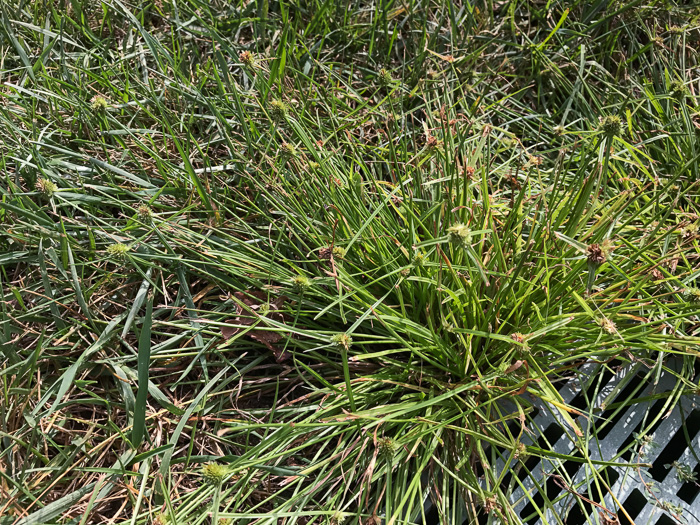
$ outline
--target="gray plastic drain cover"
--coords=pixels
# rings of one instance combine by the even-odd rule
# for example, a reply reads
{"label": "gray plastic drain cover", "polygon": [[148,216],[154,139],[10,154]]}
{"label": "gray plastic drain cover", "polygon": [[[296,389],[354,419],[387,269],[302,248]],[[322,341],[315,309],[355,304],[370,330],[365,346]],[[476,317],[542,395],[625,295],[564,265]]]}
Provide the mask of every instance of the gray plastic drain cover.
{"label": "gray plastic drain cover", "polygon": [[[610,487],[612,495],[602,487],[598,488],[592,479],[590,464],[535,458],[521,478],[522,486],[516,484],[510,499],[523,522],[530,524],[563,523],[567,525],[602,524],[601,512],[613,522],[615,512],[621,524],[660,525],[679,523],[700,524],[699,499],[700,486],[693,480],[700,472],[698,452],[700,445],[700,411],[696,405],[697,396],[682,394],[677,374],[683,365],[680,359],[671,363],[659,376],[640,363],[605,373],[600,365],[586,365],[580,370],[579,379],[568,383],[560,391],[564,400],[588,415],[590,421],[583,417],[577,419],[586,434],[591,436],[587,452],[590,459],[620,463],[649,463],[651,468],[608,467],[600,474]],[[531,403],[539,409],[529,428],[534,432],[523,442],[569,455],[575,449],[571,431],[559,417],[539,401],[532,398]],[[554,508],[544,512],[544,519],[538,516],[534,505],[544,500],[538,489],[545,489],[550,500],[555,501]],[[632,397],[640,401],[631,405],[616,407],[616,403]],[[574,491],[601,506],[586,502],[575,495]],[[615,499],[623,506],[624,512],[620,511]],[[594,427],[596,432],[585,432]],[[498,469],[505,468],[502,461]]]}
{"label": "gray plastic drain cover", "polygon": [[[498,472],[508,469],[502,487],[510,486],[509,499],[521,523],[529,525],[561,525],[608,524],[663,525],[685,524],[700,525],[700,486],[696,480],[700,477],[700,408],[690,386],[678,378],[694,374],[682,373],[683,360],[667,362],[660,374],[641,363],[625,366],[589,364],[579,369],[577,377],[559,389],[563,399],[584,414],[576,419],[586,436],[590,436],[587,453],[590,460],[621,464],[639,463],[652,465],[647,467],[607,466],[549,458],[529,457],[524,466],[516,460],[506,465],[508,453],[490,467]],[[575,442],[572,430],[553,409],[534,397],[527,397],[536,410],[522,438],[524,444],[567,455],[574,454]],[[500,523],[497,518],[483,515],[474,524]],[[596,468],[610,491],[591,476],[592,468]],[[434,511],[434,520],[428,519],[426,525],[435,525],[438,521]],[[634,398],[634,403],[620,403]]]}

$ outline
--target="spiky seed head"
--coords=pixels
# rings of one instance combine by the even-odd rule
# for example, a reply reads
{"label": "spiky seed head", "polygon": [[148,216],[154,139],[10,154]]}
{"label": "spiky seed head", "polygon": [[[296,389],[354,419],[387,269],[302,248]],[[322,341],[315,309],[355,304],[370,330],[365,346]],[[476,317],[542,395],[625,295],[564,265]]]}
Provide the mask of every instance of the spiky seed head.
{"label": "spiky seed head", "polygon": [[269,112],[272,119],[277,122],[281,121],[286,120],[288,113],[288,107],[286,103],[278,99],[274,99],[269,102]]}
{"label": "spiky seed head", "polygon": [[682,99],[687,93],[687,88],[684,82],[680,80],[675,80],[670,83],[669,88],[669,92],[672,97],[678,99]]}
{"label": "spiky seed head", "polygon": [[165,514],[161,512],[160,512],[155,515],[155,516],[152,521],[152,525],[169,525],[170,521],[169,517]]}
{"label": "spiky seed head", "polygon": [[204,464],[201,470],[204,482],[210,485],[217,486],[222,485],[226,477],[229,472],[229,468],[227,466],[214,462]]}
{"label": "spiky seed head", "polygon": [[57,185],[50,180],[45,178],[38,179],[36,184],[36,188],[43,196],[48,198],[52,197],[57,190]]}
{"label": "spiky seed head", "polygon": [[468,226],[462,223],[457,223],[447,229],[449,241],[453,244],[465,247],[469,246],[469,241],[471,236],[471,232]]}
{"label": "spiky seed head", "polygon": [[483,508],[486,513],[489,514],[496,512],[501,509],[497,499],[496,495],[490,495],[485,497],[483,501]]}
{"label": "spiky seed head", "polygon": [[622,121],[620,117],[616,115],[608,115],[600,119],[599,129],[608,136],[611,137],[620,135],[622,128]]}
{"label": "spiky seed head", "polygon": [[346,333],[338,333],[333,335],[330,339],[331,343],[335,346],[342,346],[346,348],[346,349],[351,347],[353,341],[351,336]]}
{"label": "spiky seed head", "polygon": [[425,263],[425,254],[421,252],[417,252],[414,256],[412,261],[414,266],[417,267],[422,267]]}
{"label": "spiky seed head", "polygon": [[430,70],[427,74],[427,79],[431,81],[436,81],[441,79],[443,75],[441,71],[434,70]]}
{"label": "spiky seed head", "polygon": [[694,238],[698,233],[699,228],[697,223],[692,223],[683,227],[680,231],[683,238]]}
{"label": "spiky seed head", "polygon": [[684,33],[684,28],[680,26],[676,25],[672,25],[668,28],[669,33],[679,35]]}
{"label": "spiky seed head", "polygon": [[385,459],[390,459],[394,456],[397,449],[397,445],[395,441],[388,437],[383,437],[377,440],[377,446],[378,454]]}
{"label": "spiky seed head", "polygon": [[433,135],[429,135],[426,139],[426,148],[431,152],[436,150],[439,148],[440,144],[439,140],[434,136]]}
{"label": "spiky seed head", "polygon": [[600,249],[601,253],[605,260],[609,260],[612,258],[613,252],[615,248],[611,239],[604,239],[600,245]]}
{"label": "spiky seed head", "polygon": [[564,126],[560,125],[558,125],[554,127],[553,130],[555,136],[561,136],[564,134],[565,130]]}
{"label": "spiky seed head", "polygon": [[140,204],[137,209],[137,215],[139,219],[143,222],[149,222],[152,218],[152,211],[149,206],[145,204]]}
{"label": "spiky seed head", "polygon": [[617,334],[617,329],[616,325],[613,321],[606,317],[602,317],[598,322],[598,323],[603,330],[609,334]]}
{"label": "spiky seed head", "polygon": [[528,164],[532,166],[538,167],[542,165],[543,161],[542,157],[533,155],[530,155],[528,160]]}
{"label": "spiky seed head", "polygon": [[320,168],[320,164],[317,162],[313,161],[309,161],[308,163],[308,167],[313,170],[316,170]]}
{"label": "spiky seed head", "polygon": [[345,248],[341,246],[334,246],[332,250],[332,254],[335,259],[343,259],[345,258],[347,253]]}
{"label": "spiky seed head", "polygon": [[294,144],[286,142],[282,142],[281,146],[280,146],[282,154],[286,156],[295,158],[297,155],[297,150]]}
{"label": "spiky seed head", "polygon": [[91,109],[94,111],[104,111],[107,109],[108,105],[106,98],[100,95],[95,95],[91,100]]}
{"label": "spiky seed head", "polygon": [[379,82],[381,86],[387,86],[391,85],[394,81],[393,77],[389,71],[383,68],[379,71],[378,76]]}
{"label": "spiky seed head", "polygon": [[296,275],[291,279],[292,287],[296,292],[303,293],[311,287],[311,280],[307,276],[301,275]]}
{"label": "spiky seed head", "polygon": [[595,265],[601,265],[605,260],[605,256],[602,249],[600,245],[596,243],[587,246],[587,258],[589,262]]}
{"label": "spiky seed head", "polygon": [[342,525],[345,521],[346,518],[343,512],[339,511],[335,511],[330,517],[329,520],[329,524],[332,525]]}
{"label": "spiky seed head", "polygon": [[255,57],[252,52],[246,50],[241,52],[239,56],[240,61],[246,66],[250,68],[254,68],[256,64]]}
{"label": "spiky seed head", "polygon": [[125,244],[121,243],[114,243],[106,247],[107,254],[112,258],[117,260],[122,261],[126,258],[130,250],[129,246]]}
{"label": "spiky seed head", "polygon": [[693,301],[694,302],[700,302],[700,288],[694,287],[689,287],[684,290],[684,294],[688,299]]}
{"label": "spiky seed head", "polygon": [[516,342],[521,344],[525,342],[525,338],[523,334],[518,332],[514,333],[513,332],[510,336],[512,340]]}
{"label": "spiky seed head", "polygon": [[529,455],[529,453],[525,444],[519,441],[516,447],[514,455],[515,459],[520,459],[521,461],[525,461]]}
{"label": "spiky seed head", "polygon": [[233,525],[233,520],[230,518],[219,518],[218,521],[218,525]]}

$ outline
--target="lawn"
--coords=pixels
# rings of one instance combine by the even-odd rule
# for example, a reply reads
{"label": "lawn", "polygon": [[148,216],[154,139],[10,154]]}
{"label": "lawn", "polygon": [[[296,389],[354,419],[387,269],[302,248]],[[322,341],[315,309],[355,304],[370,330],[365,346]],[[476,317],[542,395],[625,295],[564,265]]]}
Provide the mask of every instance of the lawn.
{"label": "lawn", "polygon": [[[257,0],[0,0],[0,525],[449,524],[531,524],[634,523],[611,489],[612,466],[639,478],[648,467],[643,452],[654,440],[653,428],[679,403],[700,391],[695,378],[700,345],[700,10],[690,2],[665,1]],[[599,435],[619,411],[649,395],[666,400],[617,456],[598,458]],[[532,419],[545,409],[557,420],[570,452],[556,452]],[[621,372],[652,390],[618,389],[599,402],[603,375]],[[645,496],[680,524],[694,521],[647,486]],[[582,386],[588,403],[574,408],[560,393],[567,381]],[[566,496],[586,519],[574,523],[557,504]],[[551,475],[566,487],[562,494],[544,489]],[[670,391],[653,390],[662,375],[673,377]],[[582,465],[583,478],[573,478],[565,467],[572,462]],[[550,469],[537,477],[532,458]],[[537,490],[522,491],[528,478]]]}

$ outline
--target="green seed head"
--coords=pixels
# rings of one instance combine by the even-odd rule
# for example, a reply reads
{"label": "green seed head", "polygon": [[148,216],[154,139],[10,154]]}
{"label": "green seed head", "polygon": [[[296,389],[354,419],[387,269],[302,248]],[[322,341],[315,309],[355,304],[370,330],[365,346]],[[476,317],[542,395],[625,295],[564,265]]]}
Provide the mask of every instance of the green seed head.
{"label": "green seed head", "polygon": [[526,336],[519,332],[514,333],[510,334],[510,338],[515,342],[519,344],[517,346],[520,351],[529,352],[530,348],[527,342]]}
{"label": "green seed head", "polygon": [[529,456],[526,445],[524,443],[520,442],[519,442],[516,447],[516,448],[514,456],[516,459],[520,459],[522,461],[526,461],[526,460]]}
{"label": "green seed head", "polygon": [[202,467],[201,472],[204,480],[208,485],[218,486],[222,485],[229,471],[229,467],[213,462],[209,462]]}
{"label": "green seed head", "polygon": [[117,260],[122,261],[126,258],[130,250],[129,246],[122,243],[115,243],[110,245],[106,248],[107,254],[112,258]]}
{"label": "green seed head", "polygon": [[43,196],[48,198],[52,197],[57,190],[58,189],[55,183],[48,179],[40,178],[36,184],[36,188]]}
{"label": "green seed head", "polygon": [[332,250],[333,257],[336,259],[344,259],[346,255],[346,249],[341,246],[334,246]]}
{"label": "green seed head", "polygon": [[382,457],[386,459],[390,459],[394,456],[397,449],[397,445],[395,441],[388,437],[385,437],[378,439],[377,444],[378,454]]}
{"label": "green seed head", "polygon": [[690,300],[694,302],[700,302],[700,288],[694,287],[689,287],[684,290],[684,295]]}
{"label": "green seed head", "polygon": [[311,287],[311,280],[307,277],[303,275],[298,275],[293,277],[291,281],[292,287],[296,292],[303,293]]}
{"label": "green seed head", "polygon": [[622,128],[622,121],[620,117],[616,115],[608,115],[600,119],[599,129],[609,137],[620,135]]}
{"label": "green seed head", "polygon": [[380,85],[384,87],[391,85],[394,81],[393,77],[389,71],[385,69],[381,69],[378,74],[378,77]]}
{"label": "green seed head", "polygon": [[287,104],[282,101],[278,99],[274,99],[269,102],[269,112],[272,119],[277,122],[281,121],[286,120],[288,113],[288,108]]}
{"label": "green seed head", "polygon": [[250,68],[255,68],[256,64],[255,56],[249,51],[244,51],[239,54],[240,61],[247,67]]}
{"label": "green seed head", "polygon": [[169,525],[170,521],[169,517],[165,514],[161,512],[161,513],[156,514],[152,521],[152,525]]}
{"label": "green seed head", "polygon": [[138,218],[143,222],[149,222],[152,218],[152,211],[150,207],[146,204],[142,204],[138,206],[137,211]]}
{"label": "green seed head", "polygon": [[466,247],[469,245],[469,241],[471,236],[471,232],[468,226],[462,223],[458,223],[448,228],[448,238],[451,243],[459,246]]}
{"label": "green seed head", "polygon": [[603,330],[609,334],[613,334],[617,333],[617,329],[616,325],[613,321],[606,317],[602,317],[598,322],[598,323]]}
{"label": "green seed head", "polygon": [[412,261],[414,266],[416,267],[420,267],[424,266],[425,262],[425,254],[421,252],[417,252],[414,256]]}
{"label": "green seed head", "polygon": [[335,346],[342,346],[346,348],[346,349],[351,347],[353,341],[351,336],[345,333],[338,333],[333,335],[330,339],[331,343]]}
{"label": "green seed head", "polygon": [[615,248],[611,239],[604,239],[600,245],[600,249],[601,253],[605,260],[609,260],[612,258],[613,252]]}
{"label": "green seed head", "polygon": [[329,524],[332,525],[342,525],[345,521],[345,514],[340,511],[336,511],[330,516],[329,520]]}
{"label": "green seed head", "polygon": [[286,156],[295,158],[297,155],[297,150],[294,144],[286,142],[282,142],[281,146],[280,146],[282,154]]}
{"label": "green seed head", "polygon": [[510,336],[512,340],[518,343],[523,343],[525,342],[525,338],[523,334],[521,333],[517,332],[510,335]]}
{"label": "green seed head", "polygon": [[106,99],[100,95],[95,95],[91,100],[91,110],[98,112],[104,111],[108,108],[108,103]]}
{"label": "green seed head", "polygon": [[681,99],[687,94],[688,90],[684,82],[680,80],[675,80],[670,83],[669,88],[669,93],[672,97],[677,99]]}

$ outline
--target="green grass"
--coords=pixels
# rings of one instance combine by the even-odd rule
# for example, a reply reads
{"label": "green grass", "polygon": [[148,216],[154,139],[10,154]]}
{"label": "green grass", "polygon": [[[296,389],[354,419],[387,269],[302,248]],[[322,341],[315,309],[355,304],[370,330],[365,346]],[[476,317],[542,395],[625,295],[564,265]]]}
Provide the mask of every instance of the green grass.
{"label": "green grass", "polygon": [[[673,358],[683,363],[666,407],[699,389],[691,380],[699,347],[700,170],[698,55],[700,10],[668,1],[622,2],[280,1],[73,1],[0,3],[1,162],[0,313],[0,524],[129,524],[285,523],[418,524],[427,498],[434,500],[443,523],[455,523],[460,508],[491,523],[521,523],[510,498],[528,456],[542,456],[567,482],[566,459],[584,463],[587,481],[571,489],[599,500],[609,492],[608,467],[625,459],[590,460],[607,420],[567,408],[557,391],[584,363],[597,363],[601,372],[629,366],[653,383]],[[568,457],[520,443],[538,398],[558,417],[574,448]],[[578,378],[597,393],[597,375]],[[645,443],[646,429],[627,449],[636,451]],[[554,505],[545,495],[541,513]],[[617,406],[633,403],[638,390]]]}

